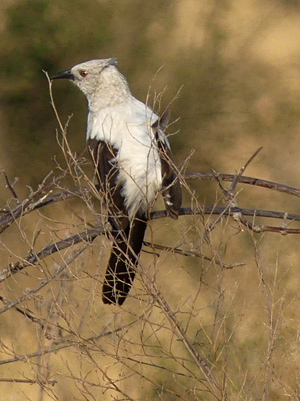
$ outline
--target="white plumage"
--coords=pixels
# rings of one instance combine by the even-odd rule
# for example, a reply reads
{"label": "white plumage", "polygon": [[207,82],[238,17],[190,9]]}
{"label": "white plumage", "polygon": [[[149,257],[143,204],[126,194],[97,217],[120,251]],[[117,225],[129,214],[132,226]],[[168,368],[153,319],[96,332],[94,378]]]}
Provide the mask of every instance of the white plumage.
{"label": "white plumage", "polygon": [[[159,118],[153,112],[142,103],[135,99],[126,99],[126,103],[122,103],[99,110],[89,112],[87,134],[88,138],[100,140],[108,143],[118,150],[117,156],[114,161],[118,164],[119,169],[118,182],[123,187],[122,194],[125,198],[125,202],[129,217],[133,217],[139,210],[145,213],[151,206],[162,184],[161,163],[153,130],[151,126]],[[161,133],[164,137],[164,140],[167,144],[167,140],[162,132]]]}

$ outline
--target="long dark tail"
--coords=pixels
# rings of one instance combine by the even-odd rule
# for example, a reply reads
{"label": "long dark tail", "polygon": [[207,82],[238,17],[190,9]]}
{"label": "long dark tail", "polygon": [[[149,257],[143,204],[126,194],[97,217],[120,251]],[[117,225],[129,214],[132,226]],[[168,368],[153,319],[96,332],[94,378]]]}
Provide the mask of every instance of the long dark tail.
{"label": "long dark tail", "polygon": [[114,235],[114,243],[106,272],[103,286],[102,299],[105,304],[117,304],[122,305],[126,298],[131,288],[135,275],[135,267],[138,263],[138,257],[141,251],[147,224],[146,220],[136,219],[129,223],[126,229],[121,231],[117,231]]}

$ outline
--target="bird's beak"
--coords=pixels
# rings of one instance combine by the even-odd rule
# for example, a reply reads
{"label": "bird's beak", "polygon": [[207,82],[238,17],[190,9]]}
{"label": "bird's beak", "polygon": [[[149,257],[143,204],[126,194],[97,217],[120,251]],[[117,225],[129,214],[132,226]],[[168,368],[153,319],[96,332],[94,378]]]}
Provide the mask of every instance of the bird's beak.
{"label": "bird's beak", "polygon": [[74,80],[74,76],[71,71],[72,70],[64,70],[66,71],[62,71],[57,73],[50,77],[51,80],[56,79],[65,79]]}
{"label": "bird's beak", "polygon": [[118,63],[118,59],[116,58],[111,58],[110,60],[109,58],[108,65],[112,65],[116,67],[117,67]]}

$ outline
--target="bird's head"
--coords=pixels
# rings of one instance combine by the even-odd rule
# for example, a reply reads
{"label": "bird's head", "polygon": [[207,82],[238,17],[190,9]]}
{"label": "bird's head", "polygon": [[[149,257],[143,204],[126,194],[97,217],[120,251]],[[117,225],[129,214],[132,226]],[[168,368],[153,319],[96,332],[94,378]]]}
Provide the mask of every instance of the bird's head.
{"label": "bird's head", "polygon": [[117,89],[121,93],[130,92],[125,78],[117,69],[117,58],[110,58],[108,59],[97,59],[89,61],[76,65],[69,70],[62,71],[51,76],[51,80],[64,78],[72,81],[87,97],[90,101],[93,97],[101,95],[102,97],[112,93]]}

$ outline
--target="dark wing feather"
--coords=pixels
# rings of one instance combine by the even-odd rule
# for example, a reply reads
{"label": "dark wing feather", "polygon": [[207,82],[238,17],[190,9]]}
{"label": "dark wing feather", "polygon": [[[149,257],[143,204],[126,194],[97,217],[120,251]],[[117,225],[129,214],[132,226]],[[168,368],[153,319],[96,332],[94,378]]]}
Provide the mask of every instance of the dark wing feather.
{"label": "dark wing feather", "polygon": [[100,186],[100,190],[104,197],[111,217],[116,217],[116,221],[113,225],[117,227],[121,226],[124,229],[128,224],[128,220],[125,209],[123,196],[121,194],[121,187],[117,183],[118,167],[115,158],[117,154],[117,149],[109,145],[105,142],[94,139],[88,139],[87,146],[95,166],[98,181]]}

